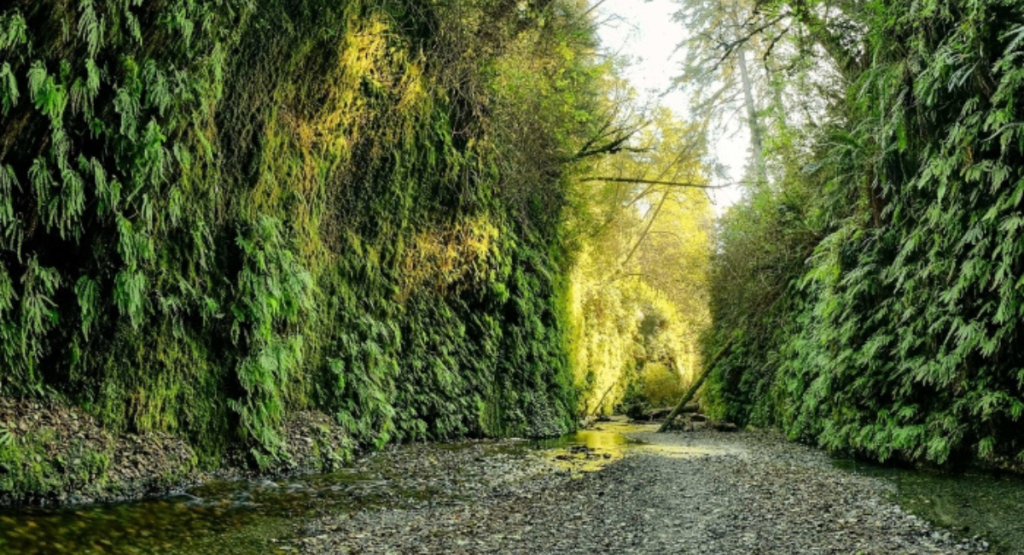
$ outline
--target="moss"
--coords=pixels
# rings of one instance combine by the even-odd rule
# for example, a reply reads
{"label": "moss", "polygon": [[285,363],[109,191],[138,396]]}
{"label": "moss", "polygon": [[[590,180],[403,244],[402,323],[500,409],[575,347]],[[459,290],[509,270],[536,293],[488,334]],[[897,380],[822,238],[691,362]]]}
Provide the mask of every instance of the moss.
{"label": "moss", "polygon": [[[318,467],[333,468],[358,448],[378,447],[395,440],[514,433],[554,434],[571,427],[574,402],[560,308],[567,265],[561,230],[572,159],[588,130],[586,95],[568,95],[565,84],[597,90],[599,80],[575,3],[563,2],[528,17],[486,0],[458,7],[375,0],[175,1],[125,8],[119,0],[95,0],[72,11],[58,0],[17,0],[0,11],[0,31],[25,27],[6,54],[18,87],[34,90],[6,108],[0,128],[0,228],[18,230],[0,244],[0,390],[34,398],[49,389],[94,416],[112,437],[166,433],[189,442],[202,468],[216,468],[239,449],[253,465],[269,471],[301,463],[287,432],[290,417],[310,410],[328,414],[346,437],[312,438]],[[8,478],[9,491],[56,492],[52,472],[103,481],[102,459],[83,451],[63,469],[31,466],[32,453],[10,452],[18,476]],[[536,103],[538,110],[523,114],[522,99]]]}
{"label": "moss", "polygon": [[53,429],[44,429],[17,437],[5,446],[0,447],[0,492],[7,500],[16,502],[51,499],[63,499],[69,492],[90,489],[101,489],[105,484],[107,471],[110,465],[113,448],[111,442],[94,442],[78,439],[62,444]]}

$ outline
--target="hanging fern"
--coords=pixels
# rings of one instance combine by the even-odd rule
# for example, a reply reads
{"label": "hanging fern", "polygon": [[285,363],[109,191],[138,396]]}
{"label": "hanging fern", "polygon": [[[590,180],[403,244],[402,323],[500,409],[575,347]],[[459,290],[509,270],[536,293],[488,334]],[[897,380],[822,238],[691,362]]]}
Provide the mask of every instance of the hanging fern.
{"label": "hanging fern", "polygon": [[[590,129],[599,96],[600,68],[591,58],[592,34],[576,3],[558,0],[544,13],[522,18],[489,1],[450,5],[374,0],[244,0],[143,2],[139,0],[16,0],[0,9],[0,333],[0,394],[37,396],[48,390],[86,408],[113,430],[165,430],[187,437],[213,465],[231,444],[249,449],[258,465],[275,465],[288,458],[282,428],[295,411],[313,409],[332,415],[363,446],[379,446],[393,440],[489,433],[552,433],[569,428],[575,401],[565,355],[564,316],[557,307],[567,269],[562,228],[572,158]],[[549,74],[514,81],[525,90],[509,96],[501,76],[539,66],[554,68]],[[532,98],[545,108],[525,115],[516,98]],[[520,117],[535,118],[531,138],[517,132]],[[591,92],[566,95],[566,82]]]}
{"label": "hanging fern", "polygon": [[[815,175],[792,176],[791,189],[808,195],[802,216],[790,222],[767,214],[782,203],[778,196],[762,193],[763,211],[751,206],[730,225],[757,235],[727,237],[724,251],[738,253],[758,242],[770,246],[826,213],[815,238],[791,245],[790,257],[771,260],[767,266],[781,276],[769,293],[784,298],[772,313],[748,323],[720,318],[719,332],[730,335],[739,328],[748,333],[713,381],[719,411],[738,419],[781,425],[794,437],[816,441],[832,449],[859,451],[884,460],[893,457],[942,463],[975,458],[998,464],[1017,464],[1024,459],[1024,439],[1020,432],[1024,393],[1020,379],[1024,308],[1024,240],[1019,229],[1024,186],[1024,117],[1019,100],[1024,91],[1022,9],[1017,2],[942,0],[909,11],[903,3],[880,0],[857,22],[866,28],[870,62],[853,81],[828,134],[819,144]],[[716,293],[719,316],[735,294],[721,289]],[[809,270],[796,256],[814,247]],[[864,199],[864,179],[872,183],[877,199]],[[737,271],[743,264],[728,255],[719,259]],[[761,216],[773,226],[762,230],[753,223]],[[758,276],[748,275],[750,290]]]}

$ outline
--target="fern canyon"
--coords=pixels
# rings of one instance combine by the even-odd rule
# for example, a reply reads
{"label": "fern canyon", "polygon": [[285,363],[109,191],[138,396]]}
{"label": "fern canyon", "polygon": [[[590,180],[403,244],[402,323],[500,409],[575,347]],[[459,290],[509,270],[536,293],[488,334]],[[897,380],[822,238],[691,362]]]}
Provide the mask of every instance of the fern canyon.
{"label": "fern canyon", "polygon": [[0,554],[201,554],[1024,554],[1024,67],[1024,1],[1005,0],[0,0]]}

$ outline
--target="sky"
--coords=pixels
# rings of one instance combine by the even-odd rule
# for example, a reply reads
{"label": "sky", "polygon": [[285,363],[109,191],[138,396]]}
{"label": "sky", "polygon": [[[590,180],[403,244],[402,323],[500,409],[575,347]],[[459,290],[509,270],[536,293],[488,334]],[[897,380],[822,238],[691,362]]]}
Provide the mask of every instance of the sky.
{"label": "sky", "polygon": [[[681,118],[688,118],[689,108],[685,94],[680,91],[666,92],[671,86],[672,79],[680,72],[679,63],[681,56],[676,47],[685,36],[685,29],[671,18],[678,6],[671,0],[607,0],[597,9],[603,17],[598,17],[598,21],[608,21],[597,28],[605,49],[630,59],[631,63],[623,74],[644,99],[661,97],[658,103],[671,109]],[[730,175],[723,178],[715,178],[713,182],[717,184],[732,182],[741,178],[748,154],[749,136],[741,131],[720,139],[711,146],[712,155],[725,166]],[[726,208],[739,200],[742,194],[741,186],[731,186],[710,192],[717,212],[721,214]]]}

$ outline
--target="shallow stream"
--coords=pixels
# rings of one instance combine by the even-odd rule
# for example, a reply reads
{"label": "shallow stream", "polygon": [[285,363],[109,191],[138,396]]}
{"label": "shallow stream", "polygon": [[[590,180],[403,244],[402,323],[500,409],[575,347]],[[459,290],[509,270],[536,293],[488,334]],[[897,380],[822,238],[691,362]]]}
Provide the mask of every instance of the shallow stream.
{"label": "shallow stream", "polygon": [[[128,503],[106,504],[60,509],[10,509],[0,511],[0,555],[84,554],[249,555],[292,552],[294,544],[286,540],[302,536],[304,523],[318,516],[356,511],[376,507],[403,507],[418,503],[451,502],[454,498],[446,483],[473,480],[473,465],[508,465],[509,470],[525,464],[524,458],[542,459],[561,472],[593,472],[635,451],[671,457],[687,457],[720,453],[721,448],[656,445],[637,440],[634,435],[656,429],[619,422],[607,422],[561,438],[539,441],[515,440],[437,444],[421,448],[408,456],[428,459],[439,453],[473,450],[467,466],[450,467],[443,479],[395,469],[390,461],[409,447],[400,447],[390,455],[369,456],[345,472],[285,479],[211,483],[174,496]],[[836,464],[847,471],[872,475],[896,483],[898,500],[909,511],[965,536],[979,534],[993,542],[996,552],[1024,555],[1024,480],[980,475],[950,476],[867,465],[840,459]],[[414,466],[423,474],[442,467]]]}
{"label": "shallow stream", "polygon": [[896,484],[895,500],[906,510],[962,537],[980,536],[992,544],[992,552],[1008,555],[1024,555],[1024,478],[1017,476],[1000,476],[983,472],[970,472],[955,475],[884,466],[847,459],[835,459],[836,466],[848,471],[883,479]]}

